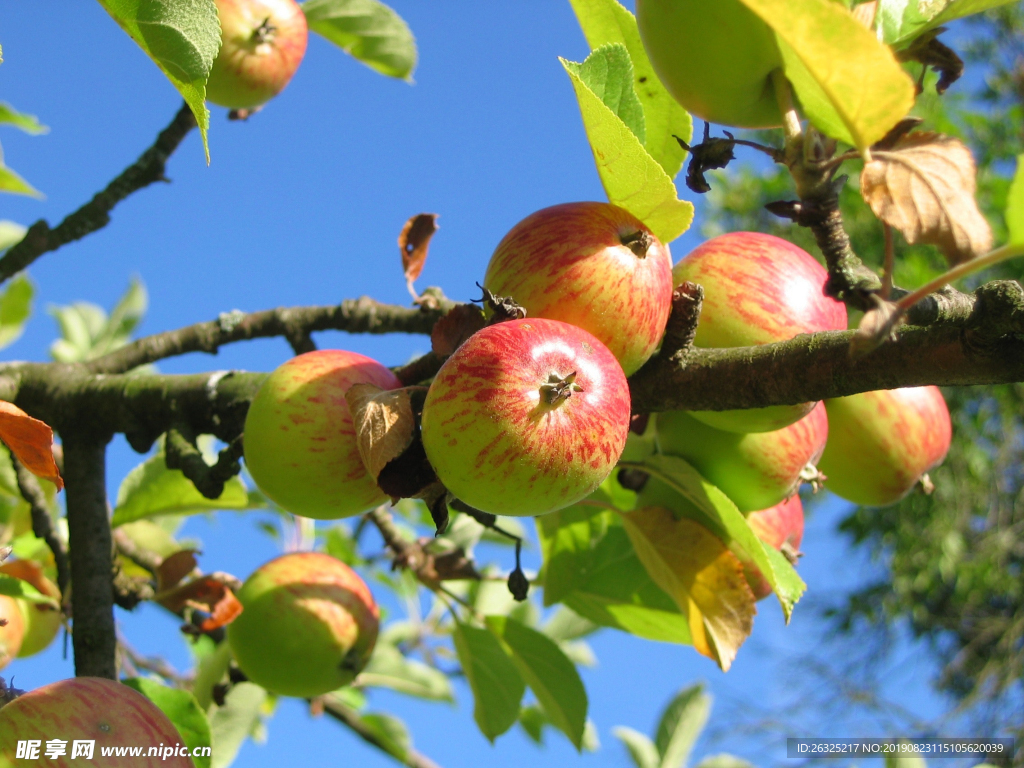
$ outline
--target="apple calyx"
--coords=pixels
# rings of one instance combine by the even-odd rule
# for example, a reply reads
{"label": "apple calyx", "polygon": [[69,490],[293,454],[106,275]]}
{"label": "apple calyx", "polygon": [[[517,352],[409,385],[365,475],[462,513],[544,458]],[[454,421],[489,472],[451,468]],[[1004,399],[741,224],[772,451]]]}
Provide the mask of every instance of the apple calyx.
{"label": "apple calyx", "polygon": [[649,250],[654,243],[654,238],[650,233],[642,229],[638,229],[629,233],[620,235],[620,242],[634,253],[639,258],[645,258]]}
{"label": "apple calyx", "polygon": [[264,20],[252,33],[252,38],[255,43],[259,45],[272,41],[278,29],[271,22],[271,17],[267,16]]}
{"label": "apple calyx", "polygon": [[827,480],[827,476],[819,471],[813,463],[809,463],[800,471],[799,478],[802,483],[810,483],[813,493],[817,493],[824,487]]}
{"label": "apple calyx", "polygon": [[561,378],[556,372],[549,375],[548,383],[544,384],[540,387],[541,394],[544,401],[552,406],[556,406],[568,399],[575,392],[580,392],[584,390],[575,381],[578,372],[574,371],[567,376]]}
{"label": "apple calyx", "polygon": [[0,707],[2,707],[15,699],[25,693],[25,691],[7,685],[3,677],[0,677]]}
{"label": "apple calyx", "polygon": [[506,297],[496,295],[478,282],[477,286],[483,293],[482,298],[473,302],[484,304],[491,310],[492,314],[489,325],[504,321],[524,319],[527,317],[527,311],[510,296]]}

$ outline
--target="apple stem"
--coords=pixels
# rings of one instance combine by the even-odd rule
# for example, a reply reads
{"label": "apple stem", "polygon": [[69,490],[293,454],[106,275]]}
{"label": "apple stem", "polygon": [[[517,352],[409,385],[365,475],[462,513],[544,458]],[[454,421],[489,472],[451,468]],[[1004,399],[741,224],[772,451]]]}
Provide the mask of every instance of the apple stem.
{"label": "apple stem", "polygon": [[791,87],[782,69],[777,67],[771,74],[772,83],[774,87],[778,105],[783,118],[783,130],[788,144],[803,140],[803,132],[799,117],[794,105]]}

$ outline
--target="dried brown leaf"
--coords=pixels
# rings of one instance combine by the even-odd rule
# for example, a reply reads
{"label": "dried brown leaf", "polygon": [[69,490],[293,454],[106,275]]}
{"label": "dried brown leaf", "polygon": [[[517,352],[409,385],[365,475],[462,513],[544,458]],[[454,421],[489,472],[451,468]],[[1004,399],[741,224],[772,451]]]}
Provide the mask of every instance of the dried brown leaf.
{"label": "dried brown leaf", "polygon": [[162,592],[174,588],[197,567],[196,550],[188,549],[183,549],[164,558],[156,570],[157,591]]}
{"label": "dried brown leaf", "polygon": [[238,580],[225,574],[216,573],[198,578],[164,592],[159,592],[154,596],[154,600],[172,612],[180,613],[186,606],[206,611],[211,615],[198,626],[201,631],[208,632],[231,623],[242,611],[242,606],[232,590],[232,585],[236,585]]}
{"label": "dried brown leaf", "polygon": [[410,388],[386,390],[371,384],[356,384],[346,392],[346,399],[353,417],[359,452],[370,475],[376,480],[387,464],[402,454],[412,444],[416,429]]}
{"label": "dried brown leaf", "polygon": [[403,269],[407,282],[411,288],[412,283],[419,277],[425,263],[431,238],[437,229],[436,220],[439,215],[422,213],[410,218],[403,227],[398,239],[398,244],[401,252]]}
{"label": "dried brown leaf", "polygon": [[851,357],[856,358],[866,355],[888,340],[894,340],[896,336],[896,330],[906,317],[895,303],[886,301],[876,297],[876,306],[865,312],[851,341],[849,351]]}
{"label": "dried brown leaf", "polygon": [[431,334],[432,351],[440,357],[449,357],[467,339],[487,324],[482,309],[471,304],[457,304],[434,325]]}
{"label": "dried brown leaf", "polygon": [[58,491],[62,489],[64,484],[53,457],[53,431],[47,424],[30,416],[14,404],[0,400],[0,438],[24,467],[37,476],[49,480],[55,484]]}
{"label": "dried brown leaf", "polygon": [[990,226],[981,213],[974,198],[976,186],[974,161],[969,149],[960,141],[938,133],[921,132],[905,135],[891,149],[873,152],[871,161],[866,164],[861,175],[861,189],[863,197],[878,218],[899,230],[909,243],[927,243],[937,245],[950,264],[962,263],[990,250],[993,239]]}

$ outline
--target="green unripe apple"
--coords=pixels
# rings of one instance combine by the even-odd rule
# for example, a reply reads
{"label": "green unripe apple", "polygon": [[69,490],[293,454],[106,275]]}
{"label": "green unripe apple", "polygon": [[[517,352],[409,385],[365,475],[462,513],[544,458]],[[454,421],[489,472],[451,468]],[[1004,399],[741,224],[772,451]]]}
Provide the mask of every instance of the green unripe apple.
{"label": "green unripe apple", "polygon": [[0,595],[0,619],[3,623],[0,627],[0,670],[18,655],[25,635],[25,625],[23,613],[16,599],[5,595]]}
{"label": "green unripe apple", "polygon": [[324,553],[305,552],[288,554],[266,563],[248,577],[238,595],[244,611],[227,627],[227,638],[238,665],[249,679],[276,694],[309,698],[327,693],[349,684],[369,660],[379,630],[379,611],[365,582],[346,564]]}
{"label": "green unripe apple", "polygon": [[[45,649],[54,639],[62,626],[62,615],[59,609],[48,605],[16,599],[24,619],[24,634],[17,656],[22,657],[31,656]],[[32,585],[38,592],[60,601],[60,592],[56,585],[45,576],[41,567],[32,560],[11,560],[0,565],[0,573],[21,579]]]}
{"label": "green unripe apple", "polygon": [[710,122],[746,128],[762,128],[780,125],[782,120],[770,74],[783,65],[774,33],[766,24],[738,0],[636,0],[636,13],[640,34],[648,56],[659,78],[673,97],[690,113]]}
{"label": "green unripe apple", "polygon": [[745,513],[767,509],[795,493],[800,486],[803,469],[820,458],[830,431],[824,405],[819,402],[809,415],[789,426],[772,432],[741,434],[715,429],[681,411],[660,413],[657,418],[658,438],[661,451],[666,454],[680,457],[692,464],[708,481],[717,486]]}
{"label": "green unripe apple", "polygon": [[935,385],[864,393],[826,401],[831,434],[818,467],[827,476],[826,487],[841,497],[862,505],[881,506],[895,503],[909,493],[925,472],[943,461],[950,446],[952,431],[949,412],[940,390]]}
{"label": "green unripe apple", "polygon": [[244,451],[247,468],[260,490],[276,503],[293,514],[319,519],[333,519],[359,514],[386,501],[386,497],[367,472],[358,449],[354,425],[345,394],[356,383],[370,383],[385,389],[396,389],[402,385],[391,371],[376,361],[357,353],[340,350],[319,350],[294,357],[273,372],[260,388],[249,409],[244,428]]}

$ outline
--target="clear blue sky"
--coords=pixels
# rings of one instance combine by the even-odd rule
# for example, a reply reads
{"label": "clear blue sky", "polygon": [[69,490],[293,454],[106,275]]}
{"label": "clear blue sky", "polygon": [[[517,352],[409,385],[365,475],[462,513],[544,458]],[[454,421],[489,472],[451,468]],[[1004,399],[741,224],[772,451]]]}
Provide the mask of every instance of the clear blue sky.
{"label": "clear blue sky", "polygon": [[[556,57],[583,60],[587,47],[565,0],[506,3],[427,3],[398,0],[394,4],[418,37],[421,59],[414,86],[382,78],[314,35],[297,77],[280,97],[248,123],[228,123],[223,110],[214,107],[210,135],[211,165],[206,167],[197,133],[190,136],[169,163],[171,183],[144,190],[117,208],[107,229],[41,259],[30,271],[39,291],[34,315],[23,338],[4,352],[5,359],[44,360],[57,330],[45,307],[85,299],[109,308],[134,274],[146,281],[152,305],[141,332],[156,332],[216,317],[220,312],[305,304],[330,304],[366,293],[383,302],[408,303],[395,240],[405,219],[420,211],[440,214],[440,227],[419,286],[440,285],[452,299],[472,299],[492,249],[508,228],[534,209],[571,200],[604,199],[569,82]],[[788,712],[794,699],[829,694],[808,670],[807,655],[835,664],[852,650],[831,646],[815,608],[871,574],[871,563],[851,554],[833,531],[844,505],[826,499],[809,520],[801,570],[811,590],[787,629],[776,603],[762,602],[753,633],[727,676],[689,648],[649,643],[607,629],[592,639],[600,664],[583,672],[603,748],[595,755],[578,756],[559,735],[539,751],[517,730],[490,746],[473,725],[469,690],[460,685],[457,709],[374,692],[370,704],[405,718],[417,747],[448,768],[480,765],[625,766],[629,760],[609,729],[619,723],[650,732],[660,709],[676,690],[696,680],[707,680],[718,702],[711,722],[717,741],[704,740],[695,754],[732,750],[760,765],[782,763],[784,751],[764,748],[764,732],[744,732],[739,724]],[[0,197],[0,217],[27,224],[43,216],[54,224],[89,198],[146,148],[179,107],[180,99],[156,68],[95,2],[18,2],[2,0],[0,97],[50,125],[50,134],[31,138],[9,129],[0,134],[7,163],[48,195],[44,201]],[[269,744],[244,746],[237,766],[348,763],[368,767],[394,764],[329,720],[314,720],[294,701],[284,703],[269,725]],[[203,568],[245,575],[276,553],[274,542],[256,532],[253,519],[226,513],[211,521],[191,520],[185,532],[203,540]],[[897,639],[894,654],[878,671],[887,693],[920,717],[935,716],[944,704],[928,691],[929,662],[921,649]],[[197,354],[159,364],[164,373],[227,369],[271,370],[292,354],[283,339],[228,346],[217,358]],[[189,658],[171,617],[145,606],[135,614],[117,613],[123,632],[140,652],[162,654],[183,669]],[[354,337],[324,332],[318,345],[346,347],[397,365],[428,346],[420,337]],[[803,728],[788,735],[829,736],[884,735],[875,718],[837,717],[817,708],[799,715]],[[6,672],[27,689],[74,673],[57,644],[39,657],[14,663]],[[108,454],[110,494],[139,459],[119,437]],[[699,225],[672,245],[677,259],[699,242]],[[534,549],[526,554],[527,568],[539,565]]]}

